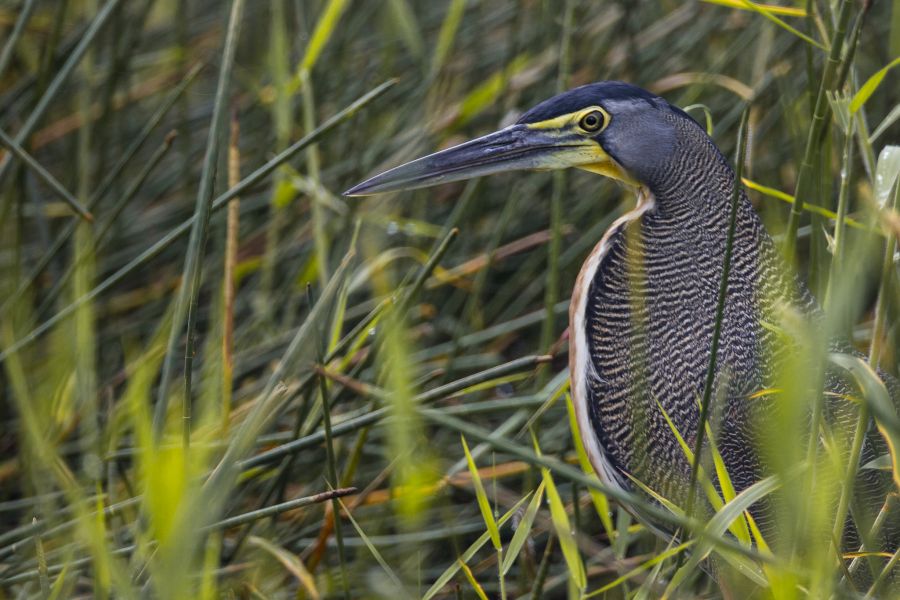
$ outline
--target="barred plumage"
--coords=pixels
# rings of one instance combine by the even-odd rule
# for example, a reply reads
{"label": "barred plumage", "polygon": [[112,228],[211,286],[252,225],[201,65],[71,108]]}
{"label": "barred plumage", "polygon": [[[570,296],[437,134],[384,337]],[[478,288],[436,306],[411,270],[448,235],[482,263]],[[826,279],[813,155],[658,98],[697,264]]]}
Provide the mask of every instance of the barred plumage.
{"label": "barred plumage", "polygon": [[[723,266],[734,173],[698,124],[675,113],[666,114],[678,136],[671,162],[651,177],[648,188],[641,191],[650,207],[635,218],[615,225],[597,250],[596,265],[580,277],[574,296],[585,298],[582,314],[572,308],[571,363],[585,363],[587,368],[572,368],[575,401],[584,406],[590,425],[582,436],[595,436],[604,464],[596,470],[615,475],[607,482],[634,490],[625,472],[664,497],[684,507],[692,468],[663,414],[663,409],[686,440],[696,439],[699,418],[698,399],[703,394]],[[739,198],[736,230],[714,384],[724,397],[716,424],[716,440],[730,477],[739,492],[760,479],[767,470],[757,448],[772,402],[765,396],[751,400],[751,395],[776,386],[780,365],[777,334],[763,323],[778,323],[785,306],[816,320],[822,318],[816,302],[801,281],[787,275],[786,267],[745,194]],[[836,373],[826,377],[827,413],[851,428],[856,414],[837,396],[853,391]],[[859,489],[871,512],[879,510],[890,484],[889,475],[868,473],[860,476]],[[762,503],[752,510],[764,533],[772,535],[771,516]],[[864,445],[864,456],[873,458],[884,445],[874,431]],[[888,528],[884,533],[886,548],[895,551],[900,530]],[[859,544],[852,527],[845,542],[848,548]],[[580,329],[587,340],[587,355],[577,345]]]}
{"label": "barred plumage", "polygon": [[[514,169],[577,167],[621,180],[637,189],[638,206],[613,224],[586,261],[577,280],[570,308],[570,374],[574,402],[582,439],[595,470],[606,484],[639,492],[633,477],[657,494],[684,507],[691,479],[691,466],[666,420],[667,415],[688,443],[694,441],[699,425],[698,399],[703,395],[711,351],[735,175],[706,132],[684,112],[642,89],[619,82],[598,82],[568,91],[529,109],[515,125],[387,171],[349,190],[349,196],[420,187]],[[756,394],[774,386],[790,350],[772,329],[786,308],[814,325],[823,318],[815,299],[785,265],[745,194],[738,201],[734,244],[714,380],[717,396],[712,421],[716,443],[735,489],[743,490],[773,470],[760,446],[766,425],[778,417],[774,397]],[[853,516],[865,532],[892,486],[889,474],[871,470],[858,473]],[[824,422],[845,433],[853,432],[857,411],[844,399],[854,388],[835,371],[824,374]],[[769,497],[750,508],[767,538],[777,539]],[[882,530],[880,547],[894,552],[900,538],[900,515],[895,510]],[[865,462],[886,452],[882,438],[871,427],[861,456]],[[855,527],[848,523],[842,542],[853,551],[860,545]],[[900,386],[888,376],[883,377],[900,413]],[[838,340],[832,346],[843,353],[854,350]]]}

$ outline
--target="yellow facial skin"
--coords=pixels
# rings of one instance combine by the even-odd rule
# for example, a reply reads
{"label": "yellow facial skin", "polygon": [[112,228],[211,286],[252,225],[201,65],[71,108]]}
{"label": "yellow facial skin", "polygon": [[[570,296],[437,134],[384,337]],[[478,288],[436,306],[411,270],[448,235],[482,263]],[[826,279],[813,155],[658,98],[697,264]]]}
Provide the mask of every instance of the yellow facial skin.
{"label": "yellow facial skin", "polygon": [[[603,107],[593,106],[574,112],[562,115],[543,121],[527,124],[527,128],[541,131],[545,134],[554,134],[566,141],[566,149],[558,151],[555,158],[567,165],[615,179],[631,186],[639,186],[638,182],[632,177],[610,156],[605,152],[601,145],[591,138],[602,132],[610,123],[611,117]],[[598,112],[603,115],[604,121],[601,127],[593,131],[587,131],[580,124],[588,114]],[[581,138],[583,143],[571,143]],[[550,168],[557,168],[557,164]]]}
{"label": "yellow facial skin", "polygon": [[601,106],[593,106],[537,123],[516,124],[447,149],[428,155],[386,171],[357,185],[345,194],[355,196],[419,188],[514,170],[551,170],[575,167],[603,175],[635,187],[640,185],[602,147],[596,138],[610,123],[611,116]]}

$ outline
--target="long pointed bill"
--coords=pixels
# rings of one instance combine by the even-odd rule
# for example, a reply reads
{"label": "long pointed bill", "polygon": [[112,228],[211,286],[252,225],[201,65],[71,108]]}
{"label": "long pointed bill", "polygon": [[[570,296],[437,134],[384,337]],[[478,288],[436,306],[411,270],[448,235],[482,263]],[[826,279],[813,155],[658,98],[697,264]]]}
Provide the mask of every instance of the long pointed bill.
{"label": "long pointed bill", "polygon": [[535,169],[541,170],[578,167],[594,170],[614,163],[596,142],[577,134],[560,130],[535,128],[521,123],[407,163],[370,178],[345,192],[345,196],[362,196],[380,193],[419,188],[512,170]]}

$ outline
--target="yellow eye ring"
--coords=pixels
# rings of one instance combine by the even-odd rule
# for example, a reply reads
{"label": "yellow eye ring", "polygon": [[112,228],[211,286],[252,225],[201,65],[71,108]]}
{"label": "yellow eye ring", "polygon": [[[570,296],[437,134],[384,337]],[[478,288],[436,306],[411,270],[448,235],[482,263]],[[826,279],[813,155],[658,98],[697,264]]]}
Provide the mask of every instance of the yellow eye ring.
{"label": "yellow eye ring", "polygon": [[586,132],[596,132],[603,128],[606,120],[605,116],[600,110],[593,110],[582,117],[579,122],[579,127]]}

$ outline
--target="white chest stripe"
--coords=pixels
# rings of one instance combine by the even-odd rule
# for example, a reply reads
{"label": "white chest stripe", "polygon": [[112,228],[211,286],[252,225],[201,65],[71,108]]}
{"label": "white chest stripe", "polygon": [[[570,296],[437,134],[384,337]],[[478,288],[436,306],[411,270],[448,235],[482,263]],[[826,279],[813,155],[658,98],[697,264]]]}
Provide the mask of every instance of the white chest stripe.
{"label": "white chest stripe", "polygon": [[588,388],[591,379],[599,379],[589,348],[587,316],[589,290],[599,267],[609,251],[612,236],[627,224],[639,218],[646,212],[655,206],[655,199],[649,191],[642,187],[638,192],[638,201],[635,208],[615,220],[595,247],[582,267],[575,284],[569,311],[570,336],[569,360],[572,396],[583,444],[593,467],[601,481],[614,488],[623,489],[621,481],[622,477],[611,463],[594,432],[590,419],[588,403]]}

